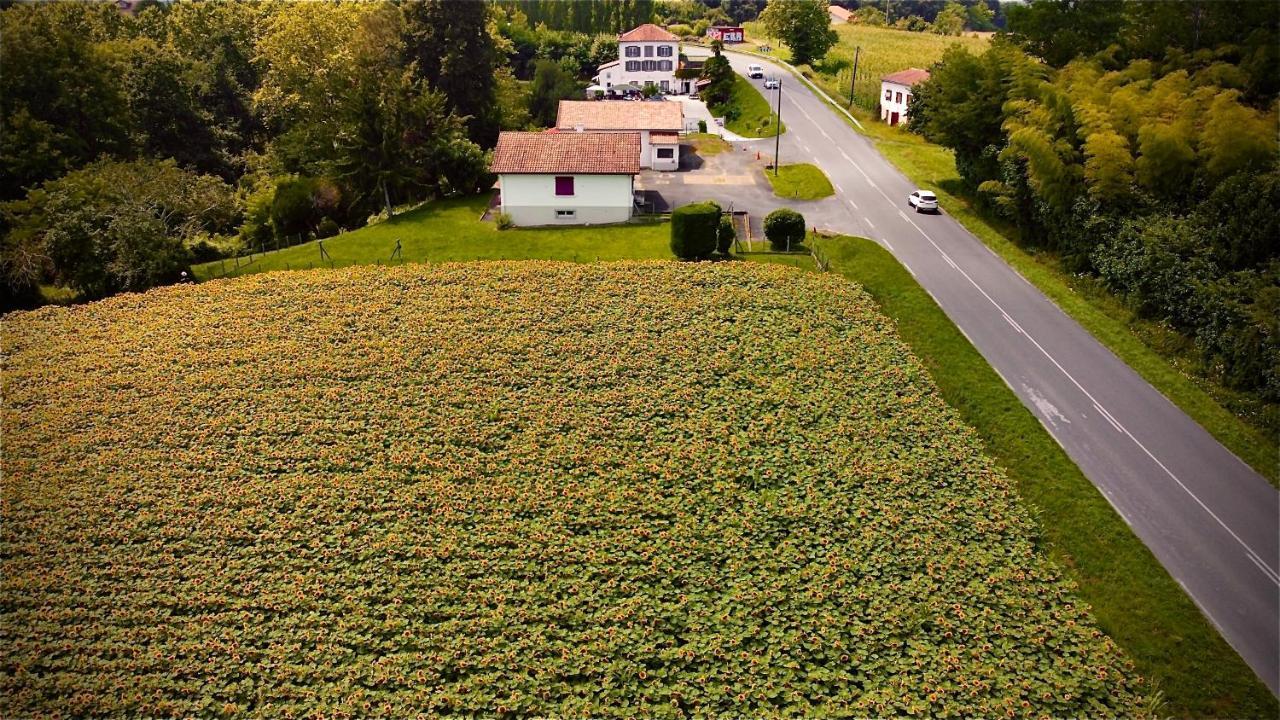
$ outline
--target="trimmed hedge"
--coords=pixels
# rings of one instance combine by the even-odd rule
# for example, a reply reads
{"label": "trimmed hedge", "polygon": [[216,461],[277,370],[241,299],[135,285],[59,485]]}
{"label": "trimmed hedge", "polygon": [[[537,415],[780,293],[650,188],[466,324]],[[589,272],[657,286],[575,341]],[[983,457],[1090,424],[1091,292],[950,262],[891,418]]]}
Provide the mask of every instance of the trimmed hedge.
{"label": "trimmed hedge", "polygon": [[788,208],[780,208],[768,214],[764,221],[764,229],[766,237],[774,250],[787,250],[803,241],[805,234],[805,220],[801,214]]}
{"label": "trimmed hedge", "polygon": [[720,205],[712,201],[706,201],[677,208],[672,212],[670,248],[676,257],[687,260],[708,258],[716,250],[721,211]]}
{"label": "trimmed hedge", "polygon": [[736,232],[733,226],[731,217],[727,216],[722,216],[719,224],[717,249],[721,254],[728,255],[736,238]]}

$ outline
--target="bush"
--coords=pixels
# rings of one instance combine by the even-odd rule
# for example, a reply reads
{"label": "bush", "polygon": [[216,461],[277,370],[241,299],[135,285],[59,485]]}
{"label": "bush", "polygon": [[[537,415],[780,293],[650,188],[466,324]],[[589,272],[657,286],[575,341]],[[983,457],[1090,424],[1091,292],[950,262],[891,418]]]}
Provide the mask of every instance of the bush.
{"label": "bush", "polygon": [[509,213],[499,212],[495,217],[495,222],[498,230],[504,230],[508,229],[514,226],[514,223],[513,219]]}
{"label": "bush", "polygon": [[717,248],[720,253],[726,255],[730,254],[733,243],[736,238],[736,233],[730,216],[722,216],[718,230],[718,243]]}
{"label": "bush", "polygon": [[336,235],[340,232],[340,228],[336,221],[330,217],[326,217],[320,221],[315,232],[317,238],[323,239]]}
{"label": "bush", "polygon": [[698,120],[698,132],[706,134],[707,130],[707,124],[705,120]]}
{"label": "bush", "polygon": [[672,212],[670,248],[676,257],[687,260],[708,258],[716,249],[721,209],[713,200],[677,208]]}
{"label": "bush", "polygon": [[805,220],[801,214],[788,208],[778,208],[765,217],[764,228],[766,237],[774,250],[789,250],[794,246],[800,244],[805,235]]}

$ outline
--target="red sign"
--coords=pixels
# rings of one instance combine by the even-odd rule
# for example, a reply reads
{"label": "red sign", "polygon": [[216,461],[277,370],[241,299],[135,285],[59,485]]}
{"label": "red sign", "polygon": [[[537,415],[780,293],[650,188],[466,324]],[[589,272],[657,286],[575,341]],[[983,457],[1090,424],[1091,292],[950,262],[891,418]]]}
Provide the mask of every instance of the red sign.
{"label": "red sign", "polygon": [[745,30],[741,27],[717,26],[708,28],[706,35],[709,40],[719,40],[723,43],[741,43],[745,41]]}

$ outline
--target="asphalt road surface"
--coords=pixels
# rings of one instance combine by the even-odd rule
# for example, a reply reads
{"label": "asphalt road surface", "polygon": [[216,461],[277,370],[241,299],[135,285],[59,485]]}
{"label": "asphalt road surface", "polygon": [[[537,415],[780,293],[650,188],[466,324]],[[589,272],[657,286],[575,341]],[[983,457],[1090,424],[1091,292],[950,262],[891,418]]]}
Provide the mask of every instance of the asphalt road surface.
{"label": "asphalt road surface", "polygon": [[[1280,493],[1148,383],[947,214],[916,214],[906,200],[915,187],[826,103],[782,67],[753,57],[727,53],[735,70],[745,76],[748,63],[764,64],[767,75],[782,78],[781,117],[788,130],[781,138],[782,163],[810,162],[825,170],[848,214],[829,221],[831,230],[872,238],[886,247],[903,263],[1114,507],[1230,643],[1275,694],[1280,689]],[[761,80],[752,81],[774,104],[778,91],[763,91]],[[774,140],[757,141],[761,150],[773,153]]]}

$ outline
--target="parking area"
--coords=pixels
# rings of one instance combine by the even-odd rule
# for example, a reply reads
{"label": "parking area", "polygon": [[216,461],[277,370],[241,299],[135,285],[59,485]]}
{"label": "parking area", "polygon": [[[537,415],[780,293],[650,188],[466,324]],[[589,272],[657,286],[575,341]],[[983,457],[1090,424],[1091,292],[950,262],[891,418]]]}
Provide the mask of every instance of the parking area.
{"label": "parking area", "polygon": [[775,196],[763,172],[772,159],[772,144],[757,140],[732,142],[730,148],[716,153],[699,153],[690,142],[681,142],[679,171],[642,170],[636,181],[636,191],[644,193],[645,212],[666,213],[679,206],[713,199],[727,210],[749,213],[752,237],[763,237],[763,217],[776,208],[789,207],[803,214],[811,227],[830,229],[848,221],[843,216],[848,213],[838,199],[831,197],[813,201],[789,200]]}

